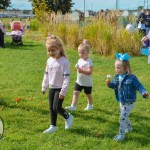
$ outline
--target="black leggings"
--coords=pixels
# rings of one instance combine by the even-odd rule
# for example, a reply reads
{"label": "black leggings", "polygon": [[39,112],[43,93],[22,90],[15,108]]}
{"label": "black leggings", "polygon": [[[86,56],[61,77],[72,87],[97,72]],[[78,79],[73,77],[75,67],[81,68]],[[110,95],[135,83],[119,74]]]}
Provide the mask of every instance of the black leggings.
{"label": "black leggings", "polygon": [[49,92],[49,105],[50,111],[51,121],[51,125],[57,126],[56,125],[57,117],[57,113],[61,115],[64,119],[68,119],[69,115],[66,111],[66,110],[62,108],[63,99],[59,99],[59,93],[61,89],[50,89]]}

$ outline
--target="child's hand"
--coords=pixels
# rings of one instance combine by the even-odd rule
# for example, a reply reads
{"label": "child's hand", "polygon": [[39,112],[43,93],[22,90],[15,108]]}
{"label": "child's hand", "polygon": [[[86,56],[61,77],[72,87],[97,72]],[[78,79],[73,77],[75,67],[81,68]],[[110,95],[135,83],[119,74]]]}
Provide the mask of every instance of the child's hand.
{"label": "child's hand", "polygon": [[64,99],[64,96],[59,94],[59,99]]}
{"label": "child's hand", "polygon": [[143,96],[143,97],[148,99],[150,96],[150,94],[149,93],[145,93]]}
{"label": "child's hand", "polygon": [[109,85],[111,81],[107,79],[106,81],[105,81],[107,85]]}
{"label": "child's hand", "polygon": [[82,69],[78,68],[77,69],[79,73],[84,73]]}
{"label": "child's hand", "polygon": [[111,75],[106,75],[107,78],[106,83],[108,85],[109,85],[111,81],[110,82],[111,78]]}

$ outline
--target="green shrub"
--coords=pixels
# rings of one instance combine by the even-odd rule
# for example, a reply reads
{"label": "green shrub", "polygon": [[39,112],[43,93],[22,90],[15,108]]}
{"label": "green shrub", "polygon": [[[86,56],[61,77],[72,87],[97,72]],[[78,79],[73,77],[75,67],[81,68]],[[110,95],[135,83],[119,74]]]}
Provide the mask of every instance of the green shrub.
{"label": "green shrub", "polygon": [[38,20],[34,19],[32,20],[31,21],[30,26],[31,30],[36,31],[38,30],[40,26]]}
{"label": "green shrub", "polygon": [[[85,24],[82,26],[78,23],[73,22],[69,21],[65,22],[65,20],[62,21],[62,20],[58,23],[57,24],[55,19],[56,17],[53,13],[53,18],[52,20],[50,16],[49,19],[43,20],[42,19],[41,26],[41,30],[43,34],[47,36],[48,31],[52,34],[58,35],[63,41],[66,45],[72,48],[77,48],[78,46],[82,41],[82,39],[86,38],[90,43],[93,52],[100,54],[105,56],[115,54],[113,53],[117,51],[120,52],[127,52],[131,54],[132,55],[139,55],[139,50],[141,46],[141,35],[140,35],[136,32],[132,33],[132,34],[125,30],[123,26],[114,21],[112,23],[111,19],[91,19],[90,23]],[[132,18],[128,19],[132,21]]]}

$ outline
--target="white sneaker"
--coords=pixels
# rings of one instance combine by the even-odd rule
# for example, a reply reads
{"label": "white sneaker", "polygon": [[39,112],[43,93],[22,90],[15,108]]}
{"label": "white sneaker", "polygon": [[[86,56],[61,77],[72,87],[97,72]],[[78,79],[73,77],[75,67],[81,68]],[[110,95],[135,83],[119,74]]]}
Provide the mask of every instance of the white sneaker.
{"label": "white sneaker", "polygon": [[91,105],[87,104],[87,107],[83,110],[93,110],[94,106],[93,108],[93,105]]}
{"label": "white sneaker", "polygon": [[119,135],[121,134],[117,135],[112,139],[116,141],[121,141],[125,139],[125,136],[123,135]]}
{"label": "white sneaker", "polygon": [[133,129],[134,128],[130,127],[125,129],[125,133],[131,132]]}
{"label": "white sneaker", "polygon": [[71,125],[72,127],[74,117],[70,114],[69,113],[69,118],[67,119],[65,119],[65,128],[66,130],[70,128],[71,128]]}
{"label": "white sneaker", "polygon": [[68,109],[67,110],[71,111],[75,111],[76,110],[76,106],[69,106],[64,108]]}
{"label": "white sneaker", "polygon": [[56,131],[57,131],[58,127],[51,125],[50,126],[47,130],[43,131],[43,133],[48,134],[48,133],[52,133]]}

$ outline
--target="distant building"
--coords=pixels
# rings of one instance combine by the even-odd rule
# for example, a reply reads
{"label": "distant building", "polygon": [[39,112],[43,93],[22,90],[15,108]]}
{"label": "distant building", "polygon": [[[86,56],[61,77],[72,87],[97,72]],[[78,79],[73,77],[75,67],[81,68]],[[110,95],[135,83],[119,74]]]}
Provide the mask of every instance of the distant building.
{"label": "distant building", "polygon": [[84,13],[82,11],[78,10],[76,10],[72,11],[72,13],[70,15],[69,20],[76,21],[84,21]]}
{"label": "distant building", "polygon": [[122,12],[122,16],[126,17],[127,16],[131,15],[138,16],[139,15],[139,11],[137,10],[123,10]]}
{"label": "distant building", "polygon": [[91,17],[96,16],[96,12],[92,11],[93,10],[89,10],[85,12],[85,17]]}
{"label": "distant building", "polygon": [[5,10],[7,11],[0,12],[0,16],[4,18],[16,18],[14,17],[18,18],[22,18],[33,17],[34,16],[32,10]]}

